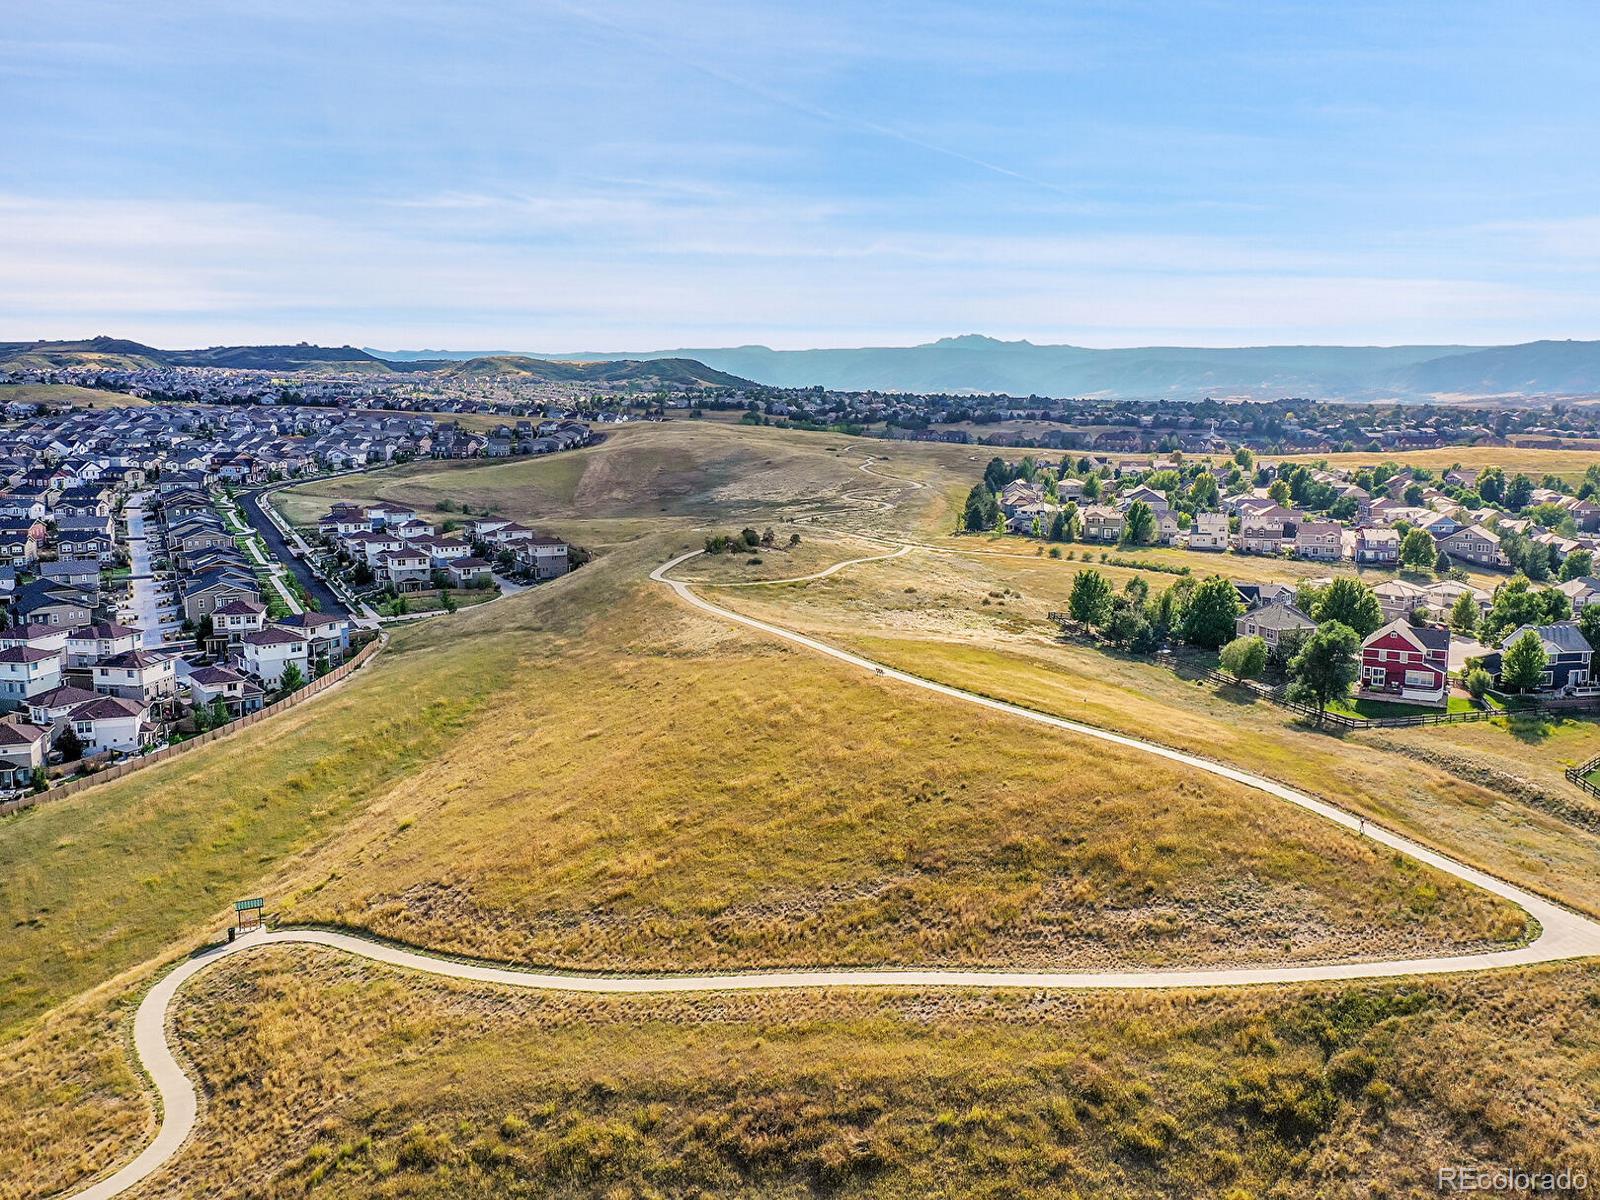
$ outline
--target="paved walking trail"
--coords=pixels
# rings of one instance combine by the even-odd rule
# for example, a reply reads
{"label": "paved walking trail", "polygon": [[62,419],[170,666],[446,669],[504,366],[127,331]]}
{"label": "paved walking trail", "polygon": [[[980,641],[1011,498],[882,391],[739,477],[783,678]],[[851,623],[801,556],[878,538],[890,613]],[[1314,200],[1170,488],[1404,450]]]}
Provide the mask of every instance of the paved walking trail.
{"label": "paved walking trail", "polygon": [[[162,1098],[162,1122],[157,1137],[137,1158],[110,1177],[71,1195],[73,1200],[108,1200],[150,1176],[177,1153],[194,1128],[198,1105],[196,1091],[167,1043],[167,1009],[184,982],[220,960],[265,946],[299,944],[333,948],[377,962],[444,977],[547,991],[627,994],[870,986],[1048,989],[1173,989],[1255,985],[1284,985],[1477,971],[1600,955],[1600,924],[1304,793],[1259,776],[1174,749],[977,695],[890,667],[800,633],[720,607],[667,574],[702,550],[680,555],[652,571],[650,578],[672,589],[682,601],[712,615],[894,681],[1039,724],[1167,759],[1260,790],[1518,905],[1539,923],[1538,935],[1522,947],[1489,953],[1351,963],[1141,971],[999,971],[920,969],[893,970],[832,969],[662,976],[623,976],[529,971],[446,959],[340,932],[309,929],[281,929],[254,933],[191,957],[158,981],[142,999],[134,1020],[134,1047]],[[839,565],[811,577],[830,575]]]}

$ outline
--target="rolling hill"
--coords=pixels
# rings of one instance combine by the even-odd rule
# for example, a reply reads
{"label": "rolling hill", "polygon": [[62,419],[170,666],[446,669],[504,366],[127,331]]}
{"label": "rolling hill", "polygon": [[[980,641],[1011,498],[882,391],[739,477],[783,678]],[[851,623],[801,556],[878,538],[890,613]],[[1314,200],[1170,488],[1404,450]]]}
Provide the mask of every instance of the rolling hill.
{"label": "rolling hill", "polygon": [[455,377],[501,377],[544,382],[581,382],[676,387],[752,387],[749,380],[710,368],[692,359],[666,357],[643,361],[621,359],[580,362],[550,360],[513,355],[470,358],[446,369],[445,374]]}
{"label": "rolling hill", "polygon": [[302,342],[294,345],[224,346],[190,350],[163,350],[129,340],[101,336],[79,341],[0,342],[0,369],[31,370],[94,368],[115,371],[185,366],[292,372],[306,370],[358,371],[375,373],[440,371],[455,378],[513,378],[526,381],[637,385],[642,388],[752,387],[751,382],[686,358],[656,356],[647,361],[612,359],[579,362],[546,360],[517,355],[425,358],[407,357],[391,361],[352,346],[324,347]]}
{"label": "rolling hill", "polygon": [[324,347],[301,343],[293,345],[223,346],[191,350],[163,350],[129,340],[101,336],[79,341],[45,341],[0,343],[0,369],[103,368],[109,370],[131,370],[183,366],[290,371],[320,368],[381,371],[393,370],[393,366],[353,346]]}

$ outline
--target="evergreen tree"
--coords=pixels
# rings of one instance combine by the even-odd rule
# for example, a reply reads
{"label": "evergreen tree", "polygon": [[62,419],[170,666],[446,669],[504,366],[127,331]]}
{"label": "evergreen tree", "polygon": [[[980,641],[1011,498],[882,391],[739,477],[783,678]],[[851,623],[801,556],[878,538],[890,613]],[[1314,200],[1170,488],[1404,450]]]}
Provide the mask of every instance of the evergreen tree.
{"label": "evergreen tree", "polygon": [[1155,540],[1157,531],[1157,521],[1153,510],[1149,504],[1141,500],[1132,502],[1125,516],[1122,539],[1128,545],[1149,545]]}
{"label": "evergreen tree", "polygon": [[963,525],[968,532],[982,532],[992,528],[999,508],[994,496],[987,488],[980,484],[974,486],[969,493],[964,510]]}
{"label": "evergreen tree", "polygon": [[1471,593],[1463,592],[1454,604],[1450,612],[1449,623],[1454,631],[1463,636],[1472,636],[1477,626],[1479,615],[1479,609],[1477,601]]}

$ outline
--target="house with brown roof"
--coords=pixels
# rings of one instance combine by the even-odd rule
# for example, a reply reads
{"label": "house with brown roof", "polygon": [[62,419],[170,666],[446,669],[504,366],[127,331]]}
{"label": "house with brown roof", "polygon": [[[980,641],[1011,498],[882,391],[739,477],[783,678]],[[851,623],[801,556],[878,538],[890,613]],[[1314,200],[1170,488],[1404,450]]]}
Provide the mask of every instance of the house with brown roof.
{"label": "house with brown roof", "polygon": [[51,741],[48,730],[31,724],[12,722],[0,722],[0,788],[19,789],[30,785],[34,771],[46,765]]}
{"label": "house with brown roof", "polygon": [[134,753],[157,742],[158,731],[150,721],[147,706],[137,700],[107,695],[85,703],[72,710],[68,718],[87,755],[109,752]]}
{"label": "house with brown roof", "polygon": [[95,664],[92,669],[94,691],[99,694],[140,700],[147,704],[175,697],[177,693],[175,664],[172,658],[137,649],[118,654]]}
{"label": "house with brown roof", "polygon": [[1297,523],[1294,541],[1295,554],[1297,558],[1319,561],[1339,561],[1343,556],[1342,546],[1343,528],[1338,522],[1308,520]]}

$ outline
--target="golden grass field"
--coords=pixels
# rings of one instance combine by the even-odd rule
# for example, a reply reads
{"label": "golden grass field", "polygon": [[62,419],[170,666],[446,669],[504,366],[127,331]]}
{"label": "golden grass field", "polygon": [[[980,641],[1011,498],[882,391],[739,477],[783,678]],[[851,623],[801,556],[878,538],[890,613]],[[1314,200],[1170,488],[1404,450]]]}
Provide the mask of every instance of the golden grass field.
{"label": "golden grass field", "polygon": [[[1521,936],[1520,913],[1299,812],[1204,775],[901,688],[686,608],[643,577],[673,553],[747,524],[803,536],[797,548],[685,563],[683,575],[724,582],[782,577],[881,552],[888,534],[978,553],[915,552],[805,584],[710,589],[719,602],[823,633],[920,672],[1237,762],[1356,808],[1528,885],[1594,910],[1600,838],[1540,802],[1561,792],[1560,761],[1600,752],[1590,721],[1512,730],[1496,724],[1338,739],[1151,666],[1053,642],[1046,621],[1078,565],[946,537],[954,504],[988,457],[979,447],[888,447],[825,435],[681,422],[620,429],[603,446],[547,459],[490,465],[421,464],[282,493],[294,519],[311,520],[336,496],[392,496],[433,510],[492,507],[599,549],[593,565],[532,592],[397,631],[390,650],[327,697],[167,765],[0,823],[0,1078],[0,1117],[22,1150],[20,1166],[0,1165],[0,1200],[45,1193],[131,1156],[152,1112],[116,1033],[159,965],[220,930],[233,897],[261,893],[284,919],[344,924],[443,950],[536,963],[624,970],[827,963],[1147,964],[1305,960],[1481,947]],[[958,1194],[1041,1194],[1081,1177],[1084,1194],[1137,1195],[1167,1177],[1177,1195],[1302,1195],[1375,1166],[1405,1195],[1405,1143],[1518,1150],[1581,1145],[1573,1096],[1594,1087],[1592,1042],[1526,1038],[1504,1059],[1513,1031],[1579,1019],[1597,989],[1584,969],[1387,987],[1361,1030],[1390,1091],[1325,1099],[1333,1049],[1301,1027],[1325,1000],[1276,990],[1164,999],[840,995],[591,1002],[463,991],[317,955],[274,954],[197,980],[176,1022],[209,1096],[198,1141],[142,1195],[227,1194],[242,1161],[260,1164],[251,1195],[458,1195],[921,1194],[959,1178]],[[1517,1090],[1471,1111],[1464,1078],[1533,1063],[1558,1096],[1534,1120]],[[1075,1062],[1128,1084],[1114,1102],[1079,1092]],[[1290,1138],[1281,1122],[1309,1095],[1318,1124]],[[1383,1007],[1414,990],[1432,997],[1425,1015]],[[1451,1036],[1463,1065],[1429,1058]]]}
{"label": "golden grass field", "polygon": [[13,402],[84,408],[134,407],[149,405],[149,400],[124,394],[66,384],[0,384],[0,406]]}
{"label": "golden grass field", "polygon": [[1592,1109],[1600,1041],[1600,968],[1570,965],[1514,975],[1263,991],[1158,995],[870,992],[636,999],[545,997],[404,975],[321,951],[272,951],[213,970],[185,994],[175,1025],[211,1097],[210,1118],[174,1170],[139,1196],[212,1197],[221,1180],[246,1179],[255,1198],[694,1196],[1254,1197],[1431,1196],[1436,1167],[1459,1162],[1553,1164],[1600,1172]]}
{"label": "golden grass field", "polygon": [[1363,452],[1285,456],[1287,461],[1326,461],[1331,465],[1355,468],[1393,461],[1402,465],[1424,467],[1437,472],[1459,465],[1480,468],[1499,466],[1509,475],[1522,472],[1537,480],[1550,473],[1572,481],[1580,480],[1589,466],[1600,460],[1600,452],[1577,449],[1546,449],[1517,446],[1457,446],[1389,453]]}

